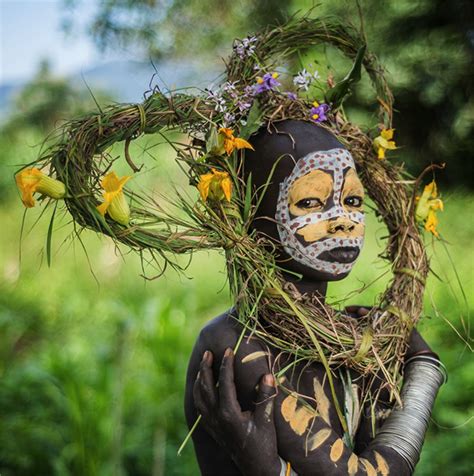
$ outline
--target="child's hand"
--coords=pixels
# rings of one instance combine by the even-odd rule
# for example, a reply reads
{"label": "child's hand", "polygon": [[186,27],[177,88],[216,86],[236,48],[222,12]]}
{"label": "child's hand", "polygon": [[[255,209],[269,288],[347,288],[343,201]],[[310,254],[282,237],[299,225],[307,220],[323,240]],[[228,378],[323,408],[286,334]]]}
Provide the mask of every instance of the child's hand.
{"label": "child's hand", "polygon": [[201,414],[204,426],[217,442],[223,445],[230,453],[235,463],[245,476],[276,476],[280,474],[281,465],[277,450],[276,433],[273,418],[276,390],[273,376],[269,373],[263,376],[258,387],[256,406],[253,412],[243,412],[238,402],[234,380],[234,355],[231,349],[227,349],[224,355],[220,369],[218,385],[215,385],[212,369],[213,356],[211,352],[206,351],[201,362],[200,370],[194,385],[193,394],[196,407]]}

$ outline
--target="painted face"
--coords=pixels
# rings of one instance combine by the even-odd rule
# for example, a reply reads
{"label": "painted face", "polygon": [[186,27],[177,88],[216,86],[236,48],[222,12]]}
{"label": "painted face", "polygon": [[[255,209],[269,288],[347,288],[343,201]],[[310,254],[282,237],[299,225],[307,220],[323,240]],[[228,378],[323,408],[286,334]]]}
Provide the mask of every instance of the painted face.
{"label": "painted face", "polygon": [[363,187],[356,173],[353,158],[346,149],[336,148],[326,151],[312,152],[298,160],[290,175],[280,185],[276,215],[277,227],[281,242],[286,252],[296,261],[315,270],[336,276],[350,272],[362,246],[365,226],[362,205],[364,194]]}

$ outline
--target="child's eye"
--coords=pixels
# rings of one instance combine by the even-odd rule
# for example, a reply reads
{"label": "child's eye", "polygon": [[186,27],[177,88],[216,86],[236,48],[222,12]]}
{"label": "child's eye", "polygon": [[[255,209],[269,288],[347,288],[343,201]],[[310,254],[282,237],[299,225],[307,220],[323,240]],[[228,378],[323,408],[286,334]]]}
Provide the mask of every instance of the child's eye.
{"label": "child's eye", "polygon": [[363,202],[363,201],[362,197],[356,196],[349,196],[344,200],[344,204],[351,207],[361,207]]}
{"label": "child's eye", "polygon": [[321,200],[317,198],[306,198],[301,200],[296,203],[296,206],[300,208],[307,209],[318,208],[323,206],[323,204]]}

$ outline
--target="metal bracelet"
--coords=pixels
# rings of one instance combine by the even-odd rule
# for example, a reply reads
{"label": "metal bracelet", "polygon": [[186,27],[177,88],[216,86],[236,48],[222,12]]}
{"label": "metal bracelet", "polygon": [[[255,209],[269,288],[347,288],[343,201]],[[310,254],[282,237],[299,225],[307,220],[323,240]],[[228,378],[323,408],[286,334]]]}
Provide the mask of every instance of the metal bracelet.
{"label": "metal bracelet", "polygon": [[412,472],[419,459],[425,435],[436,396],[440,386],[447,380],[447,374],[440,361],[432,357],[419,355],[408,360],[405,365],[404,383],[401,390],[401,399],[403,406],[395,408],[385,422],[370,446],[376,446],[383,445],[389,447],[395,451],[405,460]]}
{"label": "metal bracelet", "polygon": [[444,364],[438,359],[432,356],[428,355],[422,355],[418,354],[408,359],[404,362],[404,366],[406,367],[410,362],[424,360],[430,361],[436,364],[439,369],[443,374],[444,378],[444,383],[447,383],[448,379],[448,375],[447,370]]}

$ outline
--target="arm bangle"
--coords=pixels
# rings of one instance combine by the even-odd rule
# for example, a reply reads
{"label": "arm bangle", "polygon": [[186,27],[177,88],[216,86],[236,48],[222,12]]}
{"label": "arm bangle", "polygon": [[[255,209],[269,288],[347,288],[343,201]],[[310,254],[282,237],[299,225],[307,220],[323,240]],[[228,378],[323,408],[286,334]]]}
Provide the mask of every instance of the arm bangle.
{"label": "arm bangle", "polygon": [[419,459],[426,431],[428,426],[431,413],[438,390],[447,377],[445,369],[441,362],[430,356],[421,355],[410,358],[405,364],[404,382],[401,391],[401,398],[403,406],[394,409],[373,441],[371,447],[382,445],[389,447],[398,453],[406,462],[412,473]]}

